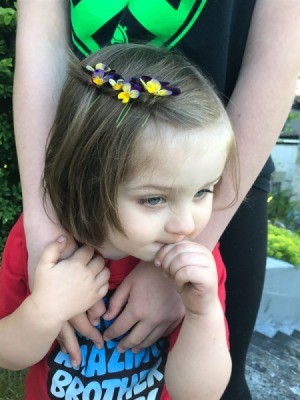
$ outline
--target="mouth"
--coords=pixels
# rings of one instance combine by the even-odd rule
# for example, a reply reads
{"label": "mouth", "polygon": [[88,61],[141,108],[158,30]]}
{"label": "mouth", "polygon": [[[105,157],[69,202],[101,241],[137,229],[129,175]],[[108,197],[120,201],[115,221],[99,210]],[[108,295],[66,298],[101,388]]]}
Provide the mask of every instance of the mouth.
{"label": "mouth", "polygon": [[162,246],[170,245],[171,244],[175,244],[183,241],[187,239],[185,237],[181,237],[180,240],[176,240],[161,242],[155,242],[158,244]]}
{"label": "mouth", "polygon": [[172,244],[177,243],[173,241],[171,242],[155,242],[161,247],[162,247]]}

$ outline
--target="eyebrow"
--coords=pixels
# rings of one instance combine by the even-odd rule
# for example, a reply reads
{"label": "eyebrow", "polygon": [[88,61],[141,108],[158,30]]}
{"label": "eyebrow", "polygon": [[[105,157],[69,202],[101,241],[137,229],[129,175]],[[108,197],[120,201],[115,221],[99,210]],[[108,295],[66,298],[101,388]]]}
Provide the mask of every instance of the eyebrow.
{"label": "eyebrow", "polygon": [[[165,191],[167,190],[169,191],[173,188],[168,186],[163,185],[159,185],[149,184],[150,185],[145,184],[147,185],[142,185],[130,188],[132,189],[130,190],[137,190],[148,189],[152,189],[160,191]],[[214,181],[208,182],[202,186],[204,188],[215,184],[220,180],[221,176],[217,177],[219,178],[212,180]]]}

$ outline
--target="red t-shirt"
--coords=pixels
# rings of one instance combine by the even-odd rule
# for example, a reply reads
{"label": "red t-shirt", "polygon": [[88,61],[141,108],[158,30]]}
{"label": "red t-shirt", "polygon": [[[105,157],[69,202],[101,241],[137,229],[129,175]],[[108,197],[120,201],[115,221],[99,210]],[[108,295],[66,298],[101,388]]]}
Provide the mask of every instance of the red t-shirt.
{"label": "red t-shirt", "polygon": [[[164,368],[168,352],[175,342],[179,332],[180,326],[168,337],[162,338],[150,347],[137,354],[133,354],[130,349],[121,355],[115,348],[120,338],[107,342],[104,349],[97,349],[90,340],[78,335],[78,339],[81,349],[82,361],[79,368],[73,368],[70,362],[69,356],[61,352],[56,340],[48,353],[41,361],[30,368],[26,380],[26,387],[25,400],[38,400],[61,399],[78,400],[153,399],[170,399],[164,384]],[[2,267],[0,271],[0,318],[10,314],[20,305],[29,294],[27,266],[27,251],[22,217],[21,216],[10,233],[4,250]],[[123,280],[137,264],[139,260],[132,257],[127,257],[117,261],[108,261],[107,265],[111,272],[110,283],[110,291],[106,297],[107,303],[113,291]],[[219,296],[223,309],[225,309],[225,286],[226,272],[218,247],[213,252],[217,266],[219,281]],[[102,333],[112,322],[101,321],[98,327]]]}

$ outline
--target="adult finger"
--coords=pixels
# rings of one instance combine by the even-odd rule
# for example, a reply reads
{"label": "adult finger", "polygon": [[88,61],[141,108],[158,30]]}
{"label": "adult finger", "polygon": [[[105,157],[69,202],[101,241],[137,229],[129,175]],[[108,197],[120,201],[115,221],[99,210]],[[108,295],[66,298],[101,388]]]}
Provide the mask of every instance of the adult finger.
{"label": "adult finger", "polygon": [[149,347],[156,342],[161,338],[170,334],[174,331],[182,320],[178,319],[177,321],[170,324],[161,324],[150,331],[150,327],[143,322],[138,323],[130,332],[129,334],[122,339],[118,345],[118,351],[123,352],[130,348],[135,354],[148,347]]}
{"label": "adult finger", "polygon": [[130,348],[135,353],[137,353],[143,349],[149,347],[158,340],[162,337],[166,335],[166,331],[168,330],[168,326],[166,324],[162,324],[153,329],[149,334],[150,326],[144,322],[140,322],[131,330],[129,334],[122,339],[118,345],[118,351],[123,352]]}
{"label": "adult finger", "polygon": [[[110,320],[116,317],[121,311],[127,303],[130,295],[130,291],[132,286],[130,284],[128,285],[126,281],[123,281],[119,287],[115,290],[114,294],[110,298],[106,313],[103,315],[103,319]],[[111,339],[116,337],[120,335],[119,334],[115,335],[117,336],[111,337]]]}
{"label": "adult finger", "polygon": [[134,315],[129,311],[127,306],[124,310],[113,323],[113,324],[106,329],[103,335],[104,340],[107,341],[111,340],[120,336],[124,334],[134,327],[133,326],[138,322],[138,320],[135,315]]}

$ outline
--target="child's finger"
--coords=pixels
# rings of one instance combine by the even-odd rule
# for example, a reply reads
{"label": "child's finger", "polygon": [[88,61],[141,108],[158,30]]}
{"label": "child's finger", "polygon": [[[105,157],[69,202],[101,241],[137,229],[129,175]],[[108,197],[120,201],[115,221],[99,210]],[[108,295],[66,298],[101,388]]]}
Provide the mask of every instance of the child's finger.
{"label": "child's finger", "polygon": [[185,284],[192,282],[194,283],[194,282],[196,278],[196,273],[195,273],[198,269],[197,267],[193,266],[187,266],[177,269],[173,276],[172,275],[174,283],[179,291],[183,291],[182,290]]}
{"label": "child's finger", "polygon": [[170,268],[176,259],[177,263],[182,259],[182,263],[184,263],[185,258],[189,255],[188,254],[195,251],[195,244],[191,242],[183,241],[185,242],[180,242],[175,244],[166,246],[167,248],[165,252],[164,251],[164,256],[161,260],[161,264],[164,270],[167,274],[170,274]]}
{"label": "child's finger", "polygon": [[174,255],[181,253],[183,251],[198,251],[202,253],[206,253],[208,250],[203,246],[198,243],[185,240],[180,242],[166,245],[161,248],[157,254],[154,263],[157,267],[163,264],[168,264],[168,254],[172,256],[171,257],[172,259]]}
{"label": "child's finger", "polygon": [[104,302],[101,300],[102,301],[97,301],[97,303],[88,310],[87,313],[88,319],[93,326],[97,326],[98,325],[100,321],[100,317],[105,313],[106,309]]}
{"label": "child's finger", "polygon": [[172,260],[169,265],[169,274],[173,277],[180,269],[185,267],[188,266],[195,266],[193,267],[200,269],[198,268],[207,269],[211,265],[209,260],[206,255],[196,252],[181,252],[176,255]]}
{"label": "child's finger", "polygon": [[174,245],[175,244],[170,244],[162,247],[158,252],[155,258],[154,263],[157,266],[161,266],[163,260],[169,251],[171,250]]}
{"label": "child's finger", "polygon": [[65,322],[57,338],[57,340],[63,352],[68,353],[71,359],[71,362],[74,368],[80,365],[81,359],[81,354],[80,349],[77,338],[75,334],[74,329],[68,322]]}
{"label": "child's finger", "polygon": [[75,329],[82,335],[87,338],[88,338],[93,341],[95,345],[99,348],[102,348],[104,344],[102,336],[98,329],[93,326],[88,319],[86,313],[81,313],[83,314],[78,315],[70,320],[70,322]]}
{"label": "child's finger", "polygon": [[94,255],[94,249],[88,246],[84,245],[82,246],[74,252],[74,254],[67,260],[72,261],[76,261],[80,262],[84,264],[88,264],[93,257]]}
{"label": "child's finger", "polygon": [[100,298],[102,298],[107,294],[109,287],[109,283],[110,273],[109,269],[105,267],[105,263],[104,259],[100,257],[95,257],[97,258],[92,259],[90,263],[88,264],[87,268],[89,268],[93,275],[95,279],[95,282],[97,286],[97,293]]}
{"label": "child's finger", "polygon": [[99,256],[95,257],[88,263],[89,270],[90,269],[95,277],[97,275],[105,268],[105,262],[103,258]]}
{"label": "child's finger", "polygon": [[49,244],[45,249],[42,254],[40,261],[40,265],[43,265],[56,264],[59,260],[63,251],[65,250],[66,246],[67,240],[65,236],[60,236],[56,241]]}
{"label": "child's finger", "polygon": [[[109,289],[109,282],[108,280],[110,275],[109,271],[107,274],[106,270],[103,270],[96,278],[99,284],[98,283],[98,288],[97,295],[100,299],[104,299],[102,298],[105,297]],[[104,275],[99,277],[99,275]]]}

